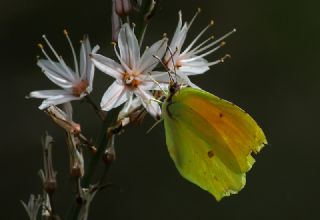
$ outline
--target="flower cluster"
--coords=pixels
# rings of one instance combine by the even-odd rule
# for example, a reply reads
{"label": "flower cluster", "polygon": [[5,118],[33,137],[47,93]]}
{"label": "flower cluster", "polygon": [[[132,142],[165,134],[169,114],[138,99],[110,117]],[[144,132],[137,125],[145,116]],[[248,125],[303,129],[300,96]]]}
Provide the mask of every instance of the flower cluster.
{"label": "flower cluster", "polygon": [[[115,79],[114,81],[105,92],[101,100],[100,106],[102,111],[108,111],[123,104],[124,105],[119,115],[129,115],[133,110],[142,105],[151,116],[158,119],[161,115],[161,109],[157,101],[159,95],[154,95],[156,90],[165,91],[170,81],[170,76],[168,71],[174,71],[179,83],[194,87],[199,87],[190,81],[189,76],[202,74],[209,70],[210,66],[223,62],[225,58],[229,57],[228,54],[217,60],[211,62],[203,58],[219,49],[225,44],[223,40],[234,32],[235,29],[216,40],[211,36],[200,43],[197,42],[209,28],[213,25],[213,20],[198,34],[188,46],[184,47],[185,40],[193,22],[200,11],[199,9],[191,21],[183,23],[182,18],[182,13],[179,11],[179,18],[177,27],[169,45],[167,36],[165,36],[146,49],[141,56],[140,45],[132,27],[127,23],[119,25],[119,29],[113,31],[113,35],[116,35],[116,39],[117,43],[113,43],[114,47],[114,51],[118,61],[112,59],[97,53],[99,46],[95,46],[92,50],[87,36],[81,41],[80,60],[80,68],[79,68],[74,48],[69,37],[68,33],[64,31],[66,37],[71,48],[74,60],[74,70],[67,66],[62,57],[60,57],[44,34],[43,38],[55,56],[58,62],[53,61],[46,52],[41,44],[38,45],[47,59],[39,59],[37,64],[48,78],[62,89],[54,90],[32,91],[28,97],[45,99],[39,107],[41,109],[45,109],[51,106],[65,103],[75,100],[79,100],[90,94],[93,87],[94,67]],[[162,67],[163,71],[155,70],[158,66]],[[117,9],[112,12],[116,14]],[[114,7],[118,6],[114,2]],[[120,13],[125,13],[126,10]]]}

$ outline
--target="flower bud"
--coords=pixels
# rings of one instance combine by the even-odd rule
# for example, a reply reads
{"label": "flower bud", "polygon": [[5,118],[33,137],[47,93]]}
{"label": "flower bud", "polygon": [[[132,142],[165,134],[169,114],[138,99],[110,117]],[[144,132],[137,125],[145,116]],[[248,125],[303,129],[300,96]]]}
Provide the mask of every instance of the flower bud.
{"label": "flower bud", "polygon": [[71,176],[78,177],[82,177],[84,174],[84,160],[82,152],[80,147],[78,146],[81,144],[79,138],[73,134],[72,133],[68,133],[67,136],[67,142],[69,151],[70,171]]}
{"label": "flower bud", "polygon": [[113,0],[112,5],[112,14],[111,18],[112,22],[112,40],[113,42],[117,42],[118,40],[118,35],[121,27],[122,21],[121,23],[121,18],[119,16],[116,12],[115,5],[116,5],[115,2],[117,0]]}
{"label": "flower bud", "polygon": [[66,113],[56,106],[50,106],[45,110],[48,115],[50,116],[55,123],[67,131],[73,134],[78,134],[82,131],[81,130],[80,124],[74,122]]}
{"label": "flower bud", "polygon": [[25,202],[21,201],[22,204],[29,217],[29,219],[36,219],[38,215],[39,208],[41,207],[42,203],[42,197],[40,195],[36,196],[34,195],[30,195],[30,198],[27,204]]}
{"label": "flower bud", "polygon": [[130,0],[115,0],[115,9],[116,13],[120,16],[124,16],[128,14],[129,14],[132,9],[132,6]]}
{"label": "flower bud", "polygon": [[43,157],[44,169],[39,170],[39,174],[42,180],[43,184],[44,191],[48,193],[49,194],[51,194],[56,190],[57,186],[56,178],[57,172],[53,169],[52,154],[52,148],[53,138],[47,134],[46,134],[44,138],[42,139],[43,151]]}

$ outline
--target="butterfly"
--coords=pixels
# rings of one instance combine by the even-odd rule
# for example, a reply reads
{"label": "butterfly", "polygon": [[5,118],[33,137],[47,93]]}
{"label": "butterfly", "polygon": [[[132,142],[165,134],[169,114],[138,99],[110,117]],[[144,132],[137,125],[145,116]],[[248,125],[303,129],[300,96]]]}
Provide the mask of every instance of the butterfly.
{"label": "butterfly", "polygon": [[267,142],[264,132],[250,115],[237,106],[210,93],[197,88],[183,87],[175,82],[171,82],[169,86],[169,93],[162,105],[162,116],[164,123],[167,147],[170,155],[174,162],[176,167],[182,176],[193,183],[212,194],[218,202],[224,197],[238,192],[244,187],[246,180],[246,174],[251,168],[255,161],[251,154],[259,152]]}

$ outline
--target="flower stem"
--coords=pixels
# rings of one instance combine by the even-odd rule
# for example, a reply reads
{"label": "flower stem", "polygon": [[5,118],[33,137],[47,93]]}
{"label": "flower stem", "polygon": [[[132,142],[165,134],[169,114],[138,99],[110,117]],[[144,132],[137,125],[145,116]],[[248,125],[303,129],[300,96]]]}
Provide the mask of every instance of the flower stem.
{"label": "flower stem", "polygon": [[101,111],[101,110],[91,98],[89,95],[86,95],[85,97],[87,102],[92,106],[94,110],[100,118],[102,120],[104,120],[105,116],[106,117],[105,113]]}
{"label": "flower stem", "polygon": [[[94,173],[97,169],[96,168],[98,164],[102,157],[106,147],[107,147],[107,140],[108,120],[105,118],[103,121],[99,136],[97,142],[97,146],[98,148],[96,154],[94,155],[90,158],[89,164],[81,181],[81,187],[86,188],[88,187],[92,179]],[[75,203],[77,202],[74,201],[71,208],[68,211],[67,215],[65,219],[70,220],[77,220],[78,215],[80,210],[80,206]]]}
{"label": "flower stem", "polygon": [[84,176],[81,181],[81,183],[82,187],[86,187],[85,188],[89,186],[90,182],[98,164],[99,161],[101,160],[107,146],[107,138],[108,124],[107,120],[104,120],[102,126],[102,130],[101,128],[100,134],[98,138],[98,148],[96,154],[92,156],[92,157],[89,162],[89,164],[87,168]]}

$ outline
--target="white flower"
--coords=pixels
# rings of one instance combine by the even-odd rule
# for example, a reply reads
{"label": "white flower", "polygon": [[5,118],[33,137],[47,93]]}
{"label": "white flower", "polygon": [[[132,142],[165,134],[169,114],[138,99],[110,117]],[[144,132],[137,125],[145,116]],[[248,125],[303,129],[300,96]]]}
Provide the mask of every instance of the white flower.
{"label": "white flower", "polygon": [[[165,38],[155,43],[149,48],[148,47],[140,58],[140,50],[137,38],[128,24],[123,24],[120,30],[118,38],[118,43],[119,53],[116,47],[116,45],[114,46],[115,52],[120,62],[120,64],[111,59],[98,54],[92,54],[91,57],[93,62],[98,69],[116,79],[116,80],[105,92],[101,101],[101,106],[102,110],[108,111],[119,106],[127,101],[125,108],[129,109],[132,103],[133,95],[139,98],[142,104],[151,115],[155,117],[159,116],[161,114],[161,110],[157,102],[152,101],[153,97],[150,90],[158,90],[159,88],[153,79],[161,82],[164,74],[153,75],[152,71],[157,65],[159,61],[154,56],[162,58],[165,52],[167,44],[167,39]],[[151,80],[150,74],[153,76]]]}
{"label": "white flower", "polygon": [[28,97],[45,99],[39,107],[40,109],[44,109],[52,105],[56,105],[65,103],[73,100],[77,100],[81,99],[92,91],[92,86],[94,75],[94,67],[88,55],[92,52],[96,52],[99,48],[97,46],[91,51],[89,40],[86,35],[81,43],[80,58],[80,69],[79,69],[75,51],[72,44],[67,32],[64,31],[71,49],[73,55],[74,61],[75,70],[73,70],[67,66],[61,56],[59,56],[52,46],[44,34],[43,37],[49,47],[52,51],[58,61],[58,62],[53,61],[45,51],[40,43],[39,46],[40,48],[47,59],[42,59],[38,60],[37,64],[48,78],[62,89],[34,91],[30,93]]}
{"label": "white flower", "polygon": [[[182,47],[186,38],[188,32],[193,22],[200,11],[200,8],[189,24],[186,21],[182,27],[182,14],[183,13],[179,12],[179,19],[177,27],[169,47],[171,49],[165,54],[164,62],[170,70],[175,70],[182,83],[185,83],[193,87],[198,87],[191,82],[188,76],[193,75],[201,74],[209,70],[209,67],[219,63],[223,62],[226,57],[229,57],[229,55],[217,60],[212,62],[208,62],[204,57],[212,53],[218,49],[225,44],[223,41],[224,39],[236,31],[235,29],[218,39],[210,43],[213,37],[211,37],[195,46],[195,45],[203,34],[205,33],[207,29],[213,25],[213,21],[200,32],[190,44],[190,45],[182,51]],[[220,44],[216,46],[219,42]]]}

